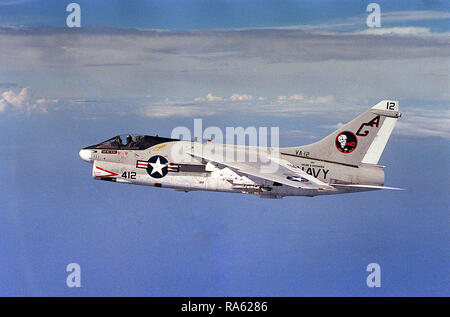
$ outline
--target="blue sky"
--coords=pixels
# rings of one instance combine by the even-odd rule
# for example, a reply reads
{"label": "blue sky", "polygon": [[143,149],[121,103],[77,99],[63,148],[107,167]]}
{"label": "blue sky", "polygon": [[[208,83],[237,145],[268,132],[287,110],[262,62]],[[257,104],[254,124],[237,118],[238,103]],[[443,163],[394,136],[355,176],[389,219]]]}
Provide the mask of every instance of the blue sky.
{"label": "blue sky", "polygon": [[[365,1],[79,1],[82,12],[82,27],[76,30],[65,27],[67,1],[12,1],[0,1],[0,131],[2,135],[0,163],[5,170],[0,185],[2,211],[0,215],[0,295],[55,296],[90,295],[191,296],[449,296],[450,271],[448,206],[449,140],[449,5],[442,1],[380,1],[382,28],[367,29]],[[90,166],[78,158],[78,149],[118,134],[131,132],[169,136],[175,126],[193,127],[193,118],[203,118],[203,126],[279,126],[281,147],[314,142],[386,97],[398,100],[403,114],[379,163],[386,166],[386,185],[407,188],[402,192],[373,192],[325,197],[266,200],[251,196],[204,192],[193,193],[93,181]],[[73,261],[82,265],[82,288],[67,289],[65,266]],[[372,290],[366,286],[366,266],[373,261],[382,265],[382,288]]]}
{"label": "blue sky", "polygon": [[[326,23],[365,15],[365,10],[370,1],[335,1],[331,0],[317,1],[293,1],[251,0],[247,1],[231,0],[206,1],[202,0],[180,1],[173,0],[163,1],[103,1],[78,1],[83,11],[83,25],[91,27],[98,26],[125,28],[137,28],[181,30],[231,28],[264,27],[270,27]],[[1,16],[2,22],[13,25],[42,26],[65,27],[65,16],[61,14],[69,2],[59,1],[45,1],[7,0],[3,2]],[[377,1],[386,12],[398,11],[448,11],[449,5],[447,1]],[[430,24],[438,29],[445,30],[442,21],[436,25]],[[421,23],[421,19],[417,19],[415,23]]]}

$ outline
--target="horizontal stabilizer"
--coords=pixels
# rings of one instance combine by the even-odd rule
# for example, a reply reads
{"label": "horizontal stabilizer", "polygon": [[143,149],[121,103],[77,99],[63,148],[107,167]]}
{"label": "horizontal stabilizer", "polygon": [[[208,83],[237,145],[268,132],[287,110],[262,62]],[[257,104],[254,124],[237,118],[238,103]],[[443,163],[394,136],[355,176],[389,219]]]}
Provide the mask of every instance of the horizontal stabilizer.
{"label": "horizontal stabilizer", "polygon": [[346,187],[361,188],[374,189],[378,189],[397,190],[404,190],[406,189],[400,188],[391,187],[383,186],[372,185],[356,184],[332,184],[332,186]]}

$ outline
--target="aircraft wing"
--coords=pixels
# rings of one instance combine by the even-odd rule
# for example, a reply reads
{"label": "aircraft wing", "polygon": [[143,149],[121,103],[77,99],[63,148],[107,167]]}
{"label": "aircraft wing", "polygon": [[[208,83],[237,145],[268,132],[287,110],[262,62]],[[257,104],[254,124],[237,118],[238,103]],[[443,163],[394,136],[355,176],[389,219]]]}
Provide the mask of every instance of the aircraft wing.
{"label": "aircraft wing", "polygon": [[271,162],[271,163],[262,164],[258,162],[225,162],[211,154],[199,154],[188,152],[189,155],[210,162],[227,167],[239,173],[243,173],[248,175],[289,186],[297,188],[315,190],[335,190],[333,187],[306,173],[300,168],[293,165],[287,161],[279,158],[267,157]]}

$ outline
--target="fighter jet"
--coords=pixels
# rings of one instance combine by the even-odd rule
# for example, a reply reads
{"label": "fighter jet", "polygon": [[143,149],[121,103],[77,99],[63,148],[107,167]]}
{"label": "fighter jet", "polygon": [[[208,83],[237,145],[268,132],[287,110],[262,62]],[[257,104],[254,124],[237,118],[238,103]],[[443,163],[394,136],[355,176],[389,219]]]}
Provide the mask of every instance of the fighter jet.
{"label": "fighter jet", "polygon": [[337,194],[386,189],[401,189],[384,186],[384,166],[377,164],[400,115],[398,101],[384,100],[368,110],[326,137],[319,141],[308,145],[289,147],[264,147],[228,144],[217,144],[213,142],[188,141],[154,136],[140,135],[116,136],[101,143],[83,148],[78,154],[82,159],[93,164],[92,175],[93,179],[130,184],[145,185],[182,191],[204,190],[236,193],[255,194],[262,198],[281,198],[287,196],[311,196]]}

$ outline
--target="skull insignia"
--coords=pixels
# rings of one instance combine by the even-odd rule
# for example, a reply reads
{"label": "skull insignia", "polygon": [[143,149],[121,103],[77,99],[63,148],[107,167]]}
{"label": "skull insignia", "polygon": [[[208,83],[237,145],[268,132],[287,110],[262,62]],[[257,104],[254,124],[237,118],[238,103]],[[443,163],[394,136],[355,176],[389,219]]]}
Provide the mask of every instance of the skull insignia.
{"label": "skull insignia", "polygon": [[347,142],[347,136],[345,134],[341,134],[340,136],[339,134],[338,141],[340,143],[340,147],[343,148],[345,148],[345,146]]}
{"label": "skull insignia", "polygon": [[341,153],[345,153],[345,154],[353,152],[356,147],[357,147],[357,143],[358,141],[356,135],[352,132],[348,131],[344,131],[340,133],[336,136],[335,143],[336,147]]}

